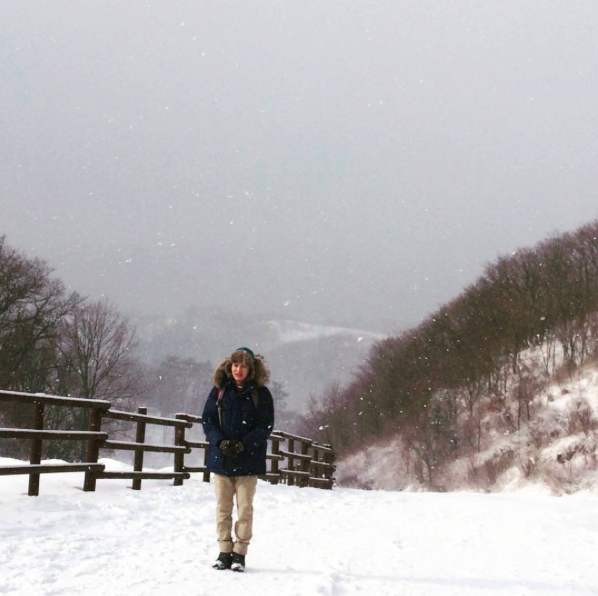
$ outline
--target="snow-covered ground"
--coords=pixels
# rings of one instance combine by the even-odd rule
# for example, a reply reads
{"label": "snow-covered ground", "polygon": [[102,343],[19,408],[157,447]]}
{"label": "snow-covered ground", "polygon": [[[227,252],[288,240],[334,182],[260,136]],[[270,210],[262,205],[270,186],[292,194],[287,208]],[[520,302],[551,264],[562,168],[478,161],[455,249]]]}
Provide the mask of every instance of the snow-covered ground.
{"label": "snow-covered ground", "polygon": [[[82,492],[83,474],[42,475],[40,497],[27,497],[27,476],[0,477],[0,594],[35,596],[142,596],[177,594],[184,596],[245,595],[299,596],[359,594],[378,596],[459,596],[598,595],[598,499],[588,494],[556,498],[530,491],[503,495],[407,493],[337,489],[330,491],[260,484],[256,498],[256,521],[245,574],[210,569],[210,564],[216,554],[213,487],[195,478],[176,488],[167,481],[145,481],[141,492],[129,490],[130,481],[99,480],[97,493]],[[112,470],[124,465],[103,459]],[[0,466],[15,462],[0,458]]]}

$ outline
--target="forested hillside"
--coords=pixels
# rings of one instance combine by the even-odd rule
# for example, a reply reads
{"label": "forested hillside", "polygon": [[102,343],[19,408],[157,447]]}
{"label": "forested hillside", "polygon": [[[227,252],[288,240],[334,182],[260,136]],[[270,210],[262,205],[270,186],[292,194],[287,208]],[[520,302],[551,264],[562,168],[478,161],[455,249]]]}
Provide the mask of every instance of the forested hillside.
{"label": "forested hillside", "polygon": [[[580,449],[589,469],[596,467],[596,445],[593,431],[598,427],[593,396],[580,394],[558,420],[545,420],[543,410],[559,396],[557,389],[582,366],[591,367],[598,357],[598,220],[571,233],[556,235],[532,248],[519,250],[488,265],[481,277],[451,302],[439,309],[414,329],[376,344],[352,383],[345,388],[331,385],[303,422],[306,433],[318,433],[345,454],[357,453],[382,441],[393,454],[400,452],[396,472],[402,478],[396,485],[416,485],[444,489],[467,485],[491,488],[496,485],[500,469],[508,467],[521,452],[509,450],[507,461],[480,464],[478,455],[496,445],[500,437],[519,435],[527,447],[530,443],[541,449],[564,437],[580,433],[589,438]],[[533,458],[520,461],[521,470],[531,479],[538,470]],[[455,476],[455,462],[468,460],[467,473]],[[554,456],[569,462],[575,453],[559,453]]]}

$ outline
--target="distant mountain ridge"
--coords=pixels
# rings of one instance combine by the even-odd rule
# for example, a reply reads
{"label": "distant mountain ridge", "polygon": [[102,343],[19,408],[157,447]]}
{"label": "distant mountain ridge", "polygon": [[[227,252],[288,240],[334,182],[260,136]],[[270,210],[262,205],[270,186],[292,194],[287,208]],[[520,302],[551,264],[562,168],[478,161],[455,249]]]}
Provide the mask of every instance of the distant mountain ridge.
{"label": "distant mountain ridge", "polygon": [[358,342],[365,340],[373,340],[375,341],[384,339],[386,336],[376,333],[342,327],[336,327],[317,325],[290,320],[273,320],[266,323],[278,336],[279,341],[283,343],[290,343],[296,341],[304,341],[312,339],[320,339],[323,337],[355,335]]}
{"label": "distant mountain ridge", "polygon": [[342,327],[318,325],[300,321],[269,319],[257,319],[226,311],[208,311],[190,310],[177,317],[140,317],[135,320],[138,338],[138,353],[143,360],[155,363],[169,355],[216,363],[240,345],[245,345],[265,356],[272,373],[272,379],[281,383],[289,395],[287,407],[301,412],[305,410],[310,394],[319,394],[332,382],[346,383],[363,362],[374,342],[384,339],[382,334]]}

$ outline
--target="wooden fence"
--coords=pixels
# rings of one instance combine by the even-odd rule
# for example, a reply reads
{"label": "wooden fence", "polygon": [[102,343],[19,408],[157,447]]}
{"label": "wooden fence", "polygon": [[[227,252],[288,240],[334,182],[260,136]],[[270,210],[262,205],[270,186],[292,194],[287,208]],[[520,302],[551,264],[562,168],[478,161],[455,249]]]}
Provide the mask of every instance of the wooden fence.
{"label": "wooden fence", "polygon": [[[4,391],[0,391],[0,400],[34,405],[32,427],[26,429],[0,428],[0,438],[30,440],[30,463],[16,466],[0,466],[0,476],[22,474],[29,475],[29,496],[39,495],[40,475],[50,473],[85,472],[83,491],[95,491],[97,481],[103,479],[131,479],[133,490],[141,490],[142,479],[173,479],[175,486],[180,486],[194,473],[201,473],[205,482],[210,482],[210,474],[206,467],[209,444],[205,441],[190,441],[186,439],[186,431],[201,423],[201,417],[181,413],[172,418],[149,416],[146,408],[140,407],[137,413],[113,410],[109,401],[93,400]],[[335,453],[331,446],[281,431],[274,431],[269,438],[268,471],[262,478],[273,484],[283,484],[331,489],[334,483]],[[44,414],[46,406],[89,409],[88,431],[45,430],[44,425]],[[74,440],[86,442],[85,462],[54,465],[41,465],[43,441]],[[98,463],[101,450],[118,451],[123,450],[134,451],[134,471],[126,472],[106,471],[104,464]],[[108,433],[102,431],[102,419],[127,421],[136,423],[136,441],[123,441],[111,440]],[[157,452],[174,454],[173,472],[143,471],[145,452]],[[145,442],[147,425],[165,426],[174,428],[173,444],[149,444]],[[203,450],[203,465],[198,467],[185,466],[185,457],[199,449]]]}

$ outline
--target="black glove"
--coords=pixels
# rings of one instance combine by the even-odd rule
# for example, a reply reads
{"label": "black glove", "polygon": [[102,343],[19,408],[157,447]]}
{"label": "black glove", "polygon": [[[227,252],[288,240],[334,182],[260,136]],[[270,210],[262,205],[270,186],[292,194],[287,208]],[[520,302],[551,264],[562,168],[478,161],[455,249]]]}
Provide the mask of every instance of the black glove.
{"label": "black glove", "polygon": [[234,448],[235,452],[233,456],[234,457],[238,456],[243,450],[244,452],[244,445],[241,441],[232,442],[234,443]]}
{"label": "black glove", "polygon": [[233,458],[237,457],[244,449],[244,445],[241,441],[225,440],[221,440],[219,446],[220,449],[226,457]]}

